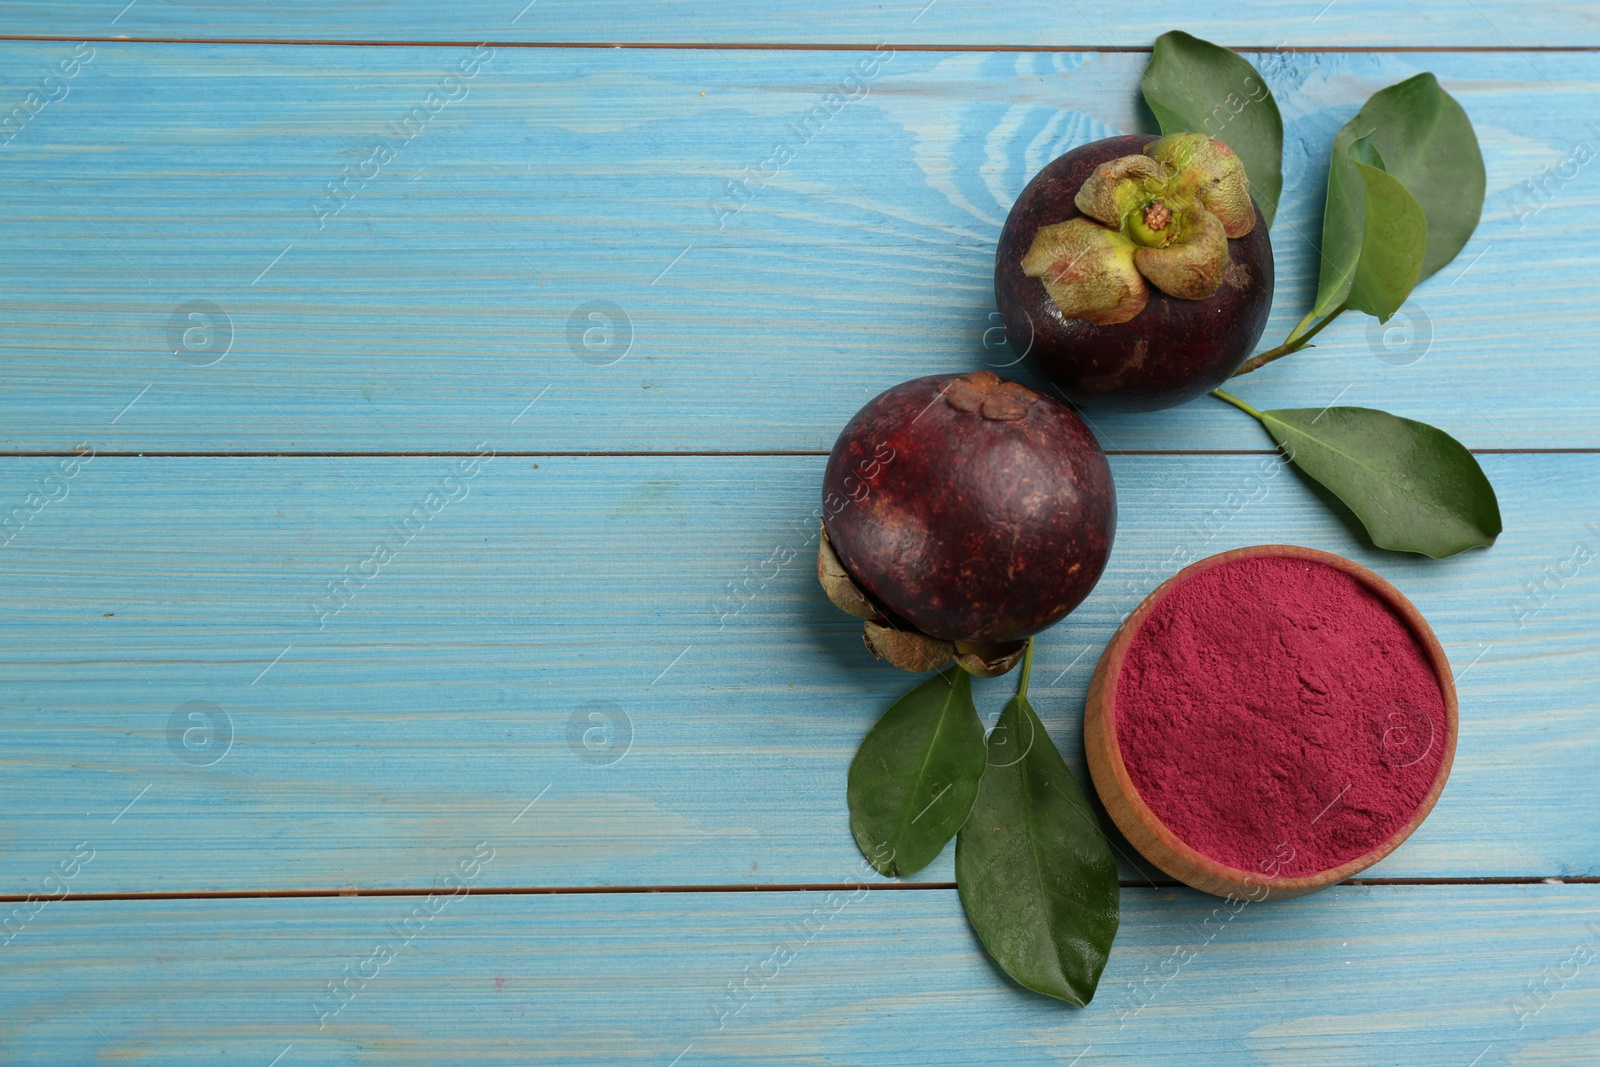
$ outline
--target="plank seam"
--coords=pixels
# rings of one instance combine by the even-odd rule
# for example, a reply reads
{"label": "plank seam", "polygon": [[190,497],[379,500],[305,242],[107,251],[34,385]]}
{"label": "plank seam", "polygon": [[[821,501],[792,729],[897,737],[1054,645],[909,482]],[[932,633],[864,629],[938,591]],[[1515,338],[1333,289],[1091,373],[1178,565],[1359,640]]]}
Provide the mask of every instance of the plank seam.
{"label": "plank seam", "polygon": [[[430,41],[383,41],[350,39],[220,38],[41,35],[0,35],[0,42],[36,43],[173,44],[313,47],[459,48],[484,46],[499,49],[547,49],[725,51],[793,51],[854,52],[884,47],[903,52],[1074,53],[1149,54],[1152,46],[1133,46],[1066,44],[1051,45],[854,43],[738,42],[633,42],[452,40]],[[1484,54],[1583,53],[1600,51],[1600,46],[1556,45],[1498,46],[1470,45],[1396,46],[1303,46],[1297,50],[1304,53],[1357,54],[1476,53]],[[1272,53],[1281,45],[1227,45],[1231,50],[1247,53]]]}
{"label": "plank seam", "polygon": [[[764,893],[890,891],[956,890],[956,882],[915,882],[783,884],[758,885],[740,884],[647,886],[489,887],[470,889],[470,895],[504,896],[611,895],[718,893]],[[71,894],[57,901],[61,903],[72,901],[278,899],[356,897],[423,897],[438,892],[437,888],[400,887],[380,889],[245,890],[100,893]],[[1342,886],[1400,887],[1405,886],[1487,886],[1557,884],[1568,885],[1600,885],[1600,876],[1504,876],[1471,878],[1355,878],[1336,883]],[[1182,884],[1172,880],[1120,880],[1119,887],[1126,889],[1180,889]],[[0,895],[0,904],[23,903],[31,898],[26,895]]]}
{"label": "plank seam", "polygon": [[[480,454],[468,451],[327,451],[314,452],[142,450],[138,451],[96,451],[95,458],[284,458],[307,459],[342,458],[471,458]],[[825,458],[830,452],[818,450],[723,451],[625,451],[571,450],[555,451],[497,451],[496,456],[515,458],[743,458],[758,457],[785,458],[802,457]],[[1107,456],[1222,456],[1277,455],[1279,449],[1106,449]],[[1474,448],[1468,450],[1475,455],[1585,455],[1600,453],[1600,448]],[[75,458],[80,454],[70,451],[0,452],[0,458]]]}

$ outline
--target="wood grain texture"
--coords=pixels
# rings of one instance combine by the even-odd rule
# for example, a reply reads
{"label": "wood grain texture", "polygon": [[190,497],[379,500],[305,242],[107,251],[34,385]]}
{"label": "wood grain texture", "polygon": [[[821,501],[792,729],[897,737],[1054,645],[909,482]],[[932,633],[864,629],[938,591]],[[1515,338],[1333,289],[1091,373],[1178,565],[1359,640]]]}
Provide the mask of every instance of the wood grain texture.
{"label": "wood grain texture", "polygon": [[[443,1064],[638,1064],[652,1067],[807,1063],[897,1065],[1009,1064],[1186,1067],[1199,1063],[1285,1067],[1485,1067],[1575,1067],[1600,1057],[1595,953],[1600,949],[1600,886],[1339,887],[1299,900],[1229,907],[1192,891],[1125,890],[1122,927],[1094,1002],[1081,1011],[1021,990],[990,964],[966,924],[955,891],[440,898],[431,916],[422,898],[53,903],[0,953],[0,1042],[7,1062],[38,1067],[105,1062],[183,1067],[201,1064]],[[332,1016],[327,986],[351,973],[349,1000]],[[1524,989],[1545,982],[1542,1002]]]}
{"label": "wood grain texture", "polygon": [[[864,399],[905,377],[1012,361],[991,339],[990,257],[1004,211],[1033,170],[1076,143],[1142,125],[1134,92],[1144,55],[989,52],[983,46],[1141,46],[1172,25],[1285,54],[1259,57],[1289,125],[1274,341],[1310,301],[1327,141],[1370,91],[1431,68],[1473,115],[1490,169],[1485,221],[1459,261],[1417,292],[1410,348],[1341,322],[1307,352],[1239,385],[1257,407],[1368,403],[1440,425],[1477,449],[1598,448],[1590,322],[1600,288],[1594,174],[1574,153],[1600,143],[1591,113],[1600,56],[1525,49],[1600,46],[1600,20],[1583,4],[1165,3],[846,5],[542,0],[448,6],[410,1],[0,3],[0,32],[70,40],[0,44],[0,450],[94,455],[0,459],[0,890],[0,933],[0,1064],[783,1063],[1535,1067],[1595,1061],[1600,885],[1349,886],[1237,913],[1191,892],[1133,887],[1099,998],[1081,1013],[1019,991],[984,958],[952,891],[643,893],[86,901],[83,894],[309,891],[504,887],[773,886],[868,878],[845,825],[844,772],[861,735],[909,678],[872,662],[811,577],[818,456],[528,458],[512,452],[821,452]],[[1430,618],[1457,668],[1463,725],[1453,778],[1430,820],[1371,877],[1453,879],[1600,875],[1595,676],[1600,673],[1598,455],[1486,455],[1507,524],[1498,546],[1439,563],[1374,552],[1277,460],[1262,456],[1117,457],[1123,535],[1095,596],[1040,644],[1034,703],[1081,778],[1080,710],[1094,660],[1119,621],[1159,581],[1191,559],[1237,545],[1285,540],[1348,554],[1391,578]],[[1265,448],[1259,428],[1219,404],[1094,422],[1115,450]],[[94,43],[106,37],[679,42],[680,50]],[[458,452],[461,456],[155,458],[113,452]],[[1491,55],[1305,53],[1305,46],[1507,48]],[[371,968],[377,944],[396,952],[335,1016],[327,984]],[[843,51],[754,51],[703,46],[730,40],[863,46]],[[971,50],[881,52],[864,84],[845,82],[885,39]],[[987,720],[1010,689],[1005,680],[978,686]],[[623,309],[628,327],[581,315],[596,300]],[[950,879],[949,853],[920,877]]]}
{"label": "wood grain texture", "polygon": [[[452,458],[93,458],[0,552],[0,893],[34,893],[64,850],[87,840],[98,854],[73,885],[81,893],[421,886],[474,842],[496,836],[496,886],[803,884],[851,882],[864,876],[845,816],[845,770],[865,730],[913,678],[870,660],[855,622],[830,606],[816,586],[811,555],[823,460],[817,457],[496,458],[452,489]],[[1368,550],[1280,461],[1264,456],[1116,457],[1121,529],[1106,575],[1087,602],[1042,638],[1033,674],[1033,702],[1081,779],[1081,713],[1091,670],[1117,623],[1158,583],[1187,562],[1226,548],[1266,542],[1298,543],[1351,556],[1393,581],[1430,620],[1458,672],[1462,731],[1453,776],[1431,818],[1372,878],[1600,875],[1600,811],[1589,799],[1600,747],[1593,680],[1600,672],[1600,532],[1591,508],[1600,455],[1484,456],[1506,519],[1499,545],[1440,562]],[[22,502],[57,462],[29,457],[0,464],[0,499]],[[984,722],[992,722],[1015,680],[975,683]],[[919,877],[950,879],[949,852]]]}
{"label": "wood grain texture", "polygon": [[1142,47],[1170,28],[1184,28],[1213,40],[1256,46],[1340,47],[1596,47],[1600,35],[1593,9],[1571,0],[1527,6],[1512,0],[1481,0],[1466,7],[1440,0],[1397,6],[1370,0],[1299,0],[1295,2],[1195,0],[1124,5],[1107,0],[1079,0],[1067,4],[1022,0],[1000,8],[983,0],[905,0],[875,4],[782,0],[757,7],[706,0],[641,5],[623,0],[499,0],[447,8],[421,0],[361,0],[331,4],[307,0],[275,0],[270,4],[175,3],[170,0],[75,0],[6,0],[0,4],[0,25],[10,35],[169,37],[240,39],[407,41],[666,42],[695,46],[726,42],[834,44],[884,41],[941,45]]}
{"label": "wood grain texture", "polygon": [[[464,448],[549,388],[536,411],[496,438],[501,449],[633,451],[822,451],[862,401],[906,377],[1015,360],[992,343],[991,255],[1007,206],[1036,168],[1073,144],[1141,125],[1135,90],[1144,55],[971,53],[498,49],[469,81],[445,82],[472,48],[351,48],[107,43],[0,149],[5,332],[0,339],[0,448],[60,451],[79,441],[125,451],[432,451]],[[1242,380],[1238,390],[1258,408],[1343,403],[1382,407],[1441,426],[1475,448],[1600,447],[1591,401],[1600,382],[1587,327],[1600,290],[1600,186],[1573,153],[1600,137],[1582,122],[1595,96],[1600,54],[1312,54],[1260,57],[1287,119],[1286,196],[1275,232],[1280,291],[1267,339],[1281,338],[1311,300],[1327,144],[1370,91],[1431,68],[1474,118],[1490,172],[1484,221],[1458,261],[1421,287],[1390,339],[1357,315],[1319,335],[1318,347]],[[1094,419],[1109,448],[1136,449],[1265,448],[1259,426],[1205,399],[1172,412]],[[72,54],[70,43],[0,45],[13,103]],[[216,19],[213,9],[145,1],[126,17]],[[1319,24],[1364,10],[1363,23],[1387,32],[1420,8],[1372,18],[1370,4],[1340,3]],[[393,131],[433,93],[457,94],[403,142]],[[443,18],[443,7],[341,6],[400,29],[403,9]],[[623,309],[627,330],[584,317],[595,300]],[[221,307],[232,325],[184,318],[193,300]],[[1518,31],[1546,16],[1518,8]]]}

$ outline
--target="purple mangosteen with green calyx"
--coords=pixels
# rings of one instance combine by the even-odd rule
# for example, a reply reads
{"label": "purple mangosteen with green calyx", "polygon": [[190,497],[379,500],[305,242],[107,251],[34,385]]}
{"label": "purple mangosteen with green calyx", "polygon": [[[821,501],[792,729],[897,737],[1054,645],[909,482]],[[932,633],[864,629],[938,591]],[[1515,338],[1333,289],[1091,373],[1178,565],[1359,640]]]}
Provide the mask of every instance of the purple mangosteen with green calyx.
{"label": "purple mangosteen with green calyx", "polygon": [[1134,135],[1108,138],[1073,149],[1050,163],[1026,186],[1008,216],[997,247],[994,290],[1008,342],[1034,372],[1077,405],[1113,410],[1149,410],[1182,404],[1222,384],[1251,353],[1265,325],[1273,294],[1273,261],[1266,223],[1252,199],[1243,163],[1224,143],[1198,134]]}

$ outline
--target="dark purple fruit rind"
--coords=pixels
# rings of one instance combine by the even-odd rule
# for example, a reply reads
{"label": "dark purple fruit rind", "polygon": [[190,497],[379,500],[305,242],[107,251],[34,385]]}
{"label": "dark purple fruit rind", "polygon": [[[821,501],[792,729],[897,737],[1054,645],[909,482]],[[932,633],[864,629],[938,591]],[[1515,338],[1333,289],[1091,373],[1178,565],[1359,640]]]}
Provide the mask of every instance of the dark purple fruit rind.
{"label": "dark purple fruit rind", "polygon": [[1150,285],[1146,309],[1128,322],[1105,326],[1063,316],[1039,279],[1025,276],[1020,265],[1040,228],[1082,215],[1073,202],[1078,190],[1097,166],[1110,160],[1139,153],[1155,136],[1130,135],[1104,139],[1069,151],[1046,166],[1027,185],[1012,208],[998,242],[994,280],[996,301],[1009,343],[1039,378],[1054,385],[1073,403],[1102,410],[1151,410],[1183,404],[1221,385],[1255,349],[1270,311],[1274,279],[1270,239],[1260,210],[1251,233],[1228,241],[1231,263],[1221,287],[1208,299],[1190,300],[1173,297]]}
{"label": "dark purple fruit rind", "polygon": [[829,458],[824,481],[825,501],[833,501],[824,524],[839,559],[862,589],[887,610],[925,634],[945,640],[998,643],[1023,639],[1059,621],[1088,595],[1104,569],[1114,535],[1116,508],[1110,466],[1092,433],[1070,407],[1008,382],[985,404],[974,404],[970,382],[989,390],[994,375],[931,376],[900,384],[869,402],[843,430]]}

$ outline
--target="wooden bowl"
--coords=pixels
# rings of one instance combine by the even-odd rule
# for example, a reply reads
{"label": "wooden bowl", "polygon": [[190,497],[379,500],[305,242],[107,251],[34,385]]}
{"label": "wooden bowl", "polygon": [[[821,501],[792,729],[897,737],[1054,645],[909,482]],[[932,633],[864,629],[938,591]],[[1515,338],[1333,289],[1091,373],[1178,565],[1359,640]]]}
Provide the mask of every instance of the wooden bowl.
{"label": "wooden bowl", "polygon": [[[1189,565],[1156,588],[1123,623],[1099,660],[1087,697],[1085,729],[1086,758],[1099,796],[1118,828],[1145,858],[1173,877],[1194,888],[1220,896],[1258,901],[1303,895],[1350,877],[1386,857],[1424,821],[1443,789],[1452,765],[1458,730],[1458,707],[1453,675],[1442,647],[1420,612],[1391,584],[1365,567],[1335,554],[1297,546],[1262,545],[1223,552]],[[1411,628],[1439,681],[1445,709],[1446,731],[1443,756],[1435,781],[1409,820],[1379,845],[1339,866],[1310,875],[1290,877],[1234,868],[1202,854],[1176,837],[1142,799],[1125,766],[1117,736],[1116,687],[1129,646],[1151,612],[1177,586],[1207,570],[1236,561],[1264,557],[1300,559],[1333,567],[1357,579],[1390,607]]]}

